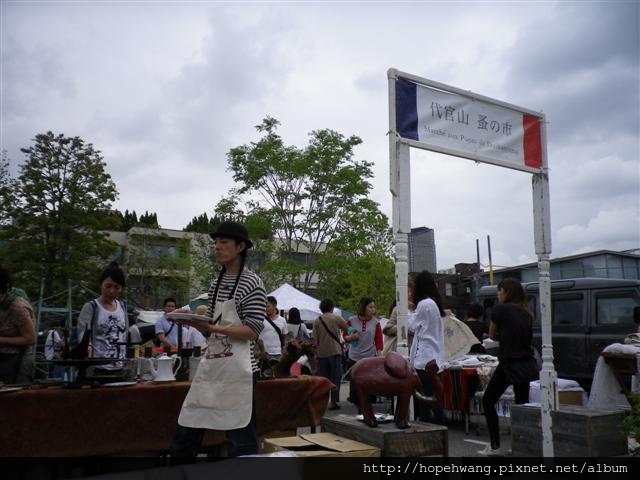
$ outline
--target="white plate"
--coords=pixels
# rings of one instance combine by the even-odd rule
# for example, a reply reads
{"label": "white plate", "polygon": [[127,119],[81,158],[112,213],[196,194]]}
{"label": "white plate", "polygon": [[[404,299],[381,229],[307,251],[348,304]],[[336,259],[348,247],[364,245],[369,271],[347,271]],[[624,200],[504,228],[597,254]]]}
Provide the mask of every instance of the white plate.
{"label": "white plate", "polygon": [[[394,420],[394,416],[389,414],[374,413],[374,416],[379,423],[386,423],[391,422]],[[355,416],[358,421],[364,421],[364,416],[360,414],[360,415]]]}
{"label": "white plate", "polygon": [[173,313],[173,312],[166,315],[168,319],[175,320],[189,320],[191,319],[203,321],[208,323],[213,322],[213,318],[204,315],[200,315],[189,313]]}
{"label": "white plate", "polygon": [[17,391],[24,389],[24,387],[9,387],[5,388],[0,388],[0,394],[5,393],[7,393]]}
{"label": "white plate", "polygon": [[110,383],[106,383],[102,385],[105,387],[123,387],[135,385],[138,383],[136,382],[114,382]]}

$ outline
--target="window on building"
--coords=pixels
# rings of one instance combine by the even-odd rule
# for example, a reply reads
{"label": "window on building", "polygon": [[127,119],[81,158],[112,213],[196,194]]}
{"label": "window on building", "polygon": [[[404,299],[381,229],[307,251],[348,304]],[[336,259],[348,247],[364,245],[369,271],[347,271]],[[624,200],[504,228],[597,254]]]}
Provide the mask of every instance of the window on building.
{"label": "window on building", "polygon": [[160,245],[150,245],[147,250],[150,257],[159,259],[163,257],[177,257],[178,255],[176,246]]}
{"label": "window on building", "polygon": [[288,254],[288,257],[299,265],[312,265],[316,263],[315,257],[307,253],[292,252]]}
{"label": "window on building", "polygon": [[623,260],[623,268],[624,272],[623,274],[623,278],[628,279],[640,279],[640,260],[635,260],[637,259],[625,257]]}
{"label": "window on building", "polygon": [[584,271],[584,276],[589,277],[607,277],[606,255],[597,255],[596,256],[584,258],[582,260]]}

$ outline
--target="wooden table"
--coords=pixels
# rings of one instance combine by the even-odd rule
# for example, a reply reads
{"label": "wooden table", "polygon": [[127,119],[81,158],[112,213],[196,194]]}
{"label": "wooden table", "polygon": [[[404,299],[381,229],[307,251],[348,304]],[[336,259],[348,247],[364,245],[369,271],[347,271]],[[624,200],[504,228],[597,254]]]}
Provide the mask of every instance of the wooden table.
{"label": "wooden table", "polygon": [[[165,384],[139,384],[134,386],[67,389],[58,387],[34,388],[0,395],[0,457],[80,457],[145,453],[166,453],[175,430],[180,409],[190,386],[190,382],[174,382]],[[325,412],[332,383],[321,377],[301,376],[287,379],[278,379],[258,382],[256,389],[256,413],[258,434],[307,426],[316,426]],[[223,444],[226,440],[224,432],[209,430],[205,436],[204,448]]]}

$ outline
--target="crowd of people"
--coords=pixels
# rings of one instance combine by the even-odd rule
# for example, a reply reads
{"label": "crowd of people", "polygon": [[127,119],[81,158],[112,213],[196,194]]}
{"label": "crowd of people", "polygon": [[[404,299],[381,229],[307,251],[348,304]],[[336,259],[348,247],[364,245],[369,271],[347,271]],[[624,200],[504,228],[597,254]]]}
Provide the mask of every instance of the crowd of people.
{"label": "crowd of people", "polygon": [[[166,298],[163,303],[163,314],[155,326],[157,344],[169,352],[178,350],[180,346],[197,346],[207,353],[199,365],[181,409],[170,451],[172,458],[186,460],[197,456],[206,428],[227,431],[229,457],[257,453],[255,405],[246,398],[255,399],[255,383],[280,359],[288,342],[313,343],[316,361],[300,360],[305,363],[303,372],[325,377],[333,383],[328,410],[340,410],[340,386],[345,371],[363,359],[383,355],[397,348],[397,306],[392,304],[386,324],[377,314],[375,300],[369,297],[362,298],[356,314],[345,320],[337,314],[334,302],[328,298],[322,300],[310,331],[302,320],[299,309],[278,310],[278,299],[267,295],[261,279],[245,266],[248,250],[254,246],[244,225],[233,222],[222,222],[211,235],[215,243],[215,257],[221,269],[209,288],[207,306],[197,313],[210,318],[209,323],[187,315],[174,320],[167,316],[173,312],[192,313],[188,310],[177,310],[176,298]],[[528,402],[529,381],[518,375],[519,366],[532,358],[532,314],[528,309],[524,290],[517,280],[505,279],[498,286],[498,305],[492,310],[489,327],[482,320],[482,306],[472,304],[465,323],[480,341],[488,337],[499,341],[499,363],[484,393],[483,403],[490,439],[485,454],[501,454],[496,403],[509,385],[513,385],[516,405]],[[112,261],[97,278],[101,295],[83,305],[78,318],[78,333],[87,346],[86,357],[114,359],[96,369],[96,373],[111,374],[122,369],[126,350],[123,345],[140,342],[140,334],[135,325],[130,325],[126,305],[121,298],[126,282],[124,271]],[[431,396],[438,387],[438,373],[443,369],[445,308],[433,276],[424,270],[410,281],[408,294],[410,339],[409,362],[416,371],[425,394]],[[13,286],[8,272],[0,267],[0,381],[8,385],[24,381],[36,336],[33,310],[24,292]],[[59,325],[47,334],[45,353],[47,360],[59,359],[65,347],[65,338]],[[419,408],[420,419],[443,424],[443,404]],[[482,346],[475,346],[471,353],[483,353]],[[357,404],[358,400],[351,391],[348,400]],[[52,364],[50,375],[61,373]]]}

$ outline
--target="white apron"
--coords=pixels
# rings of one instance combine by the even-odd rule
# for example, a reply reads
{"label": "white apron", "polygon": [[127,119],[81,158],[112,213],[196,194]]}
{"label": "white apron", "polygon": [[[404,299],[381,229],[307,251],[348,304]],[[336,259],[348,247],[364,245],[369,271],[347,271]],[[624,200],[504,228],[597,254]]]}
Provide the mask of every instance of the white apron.
{"label": "white apron", "polygon": [[[253,377],[251,365],[250,342],[212,333],[209,338],[207,352],[200,362],[190,389],[184,401],[178,420],[178,424],[186,427],[222,430],[231,430],[247,426],[251,419],[253,391]],[[242,324],[235,307],[235,301],[232,299],[215,305],[214,318],[221,316],[220,326],[241,326]]]}

